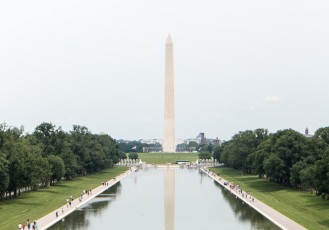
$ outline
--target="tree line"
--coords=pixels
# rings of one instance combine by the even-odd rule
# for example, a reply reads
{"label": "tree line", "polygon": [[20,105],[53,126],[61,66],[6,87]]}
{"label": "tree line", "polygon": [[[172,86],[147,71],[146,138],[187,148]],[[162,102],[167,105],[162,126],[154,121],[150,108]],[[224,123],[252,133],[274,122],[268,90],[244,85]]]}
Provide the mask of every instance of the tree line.
{"label": "tree line", "polygon": [[57,127],[51,123],[42,123],[35,128],[32,134],[24,134],[24,128],[9,127],[5,124],[0,124],[0,198],[7,197],[16,196],[20,194],[21,190],[35,190],[42,186],[54,185],[55,182],[64,179],[72,179],[78,176],[101,170],[112,166],[119,161],[123,154],[119,151],[119,147],[115,140],[106,134],[93,134],[85,126],[74,125],[72,130],[68,132],[64,132],[61,127]]}
{"label": "tree line", "polygon": [[261,177],[266,178],[277,183],[293,187],[307,189],[313,191],[323,198],[329,199],[329,127],[317,129],[313,137],[308,137],[298,132],[291,129],[281,130],[271,134],[265,129],[247,130],[236,134],[228,141],[213,150],[213,157],[226,165],[250,174],[257,174]]}
{"label": "tree line", "polygon": [[152,144],[141,143],[140,141],[121,141],[117,144],[119,145],[119,150],[126,153],[135,152],[143,152],[143,147],[161,147],[161,145],[160,143]]}

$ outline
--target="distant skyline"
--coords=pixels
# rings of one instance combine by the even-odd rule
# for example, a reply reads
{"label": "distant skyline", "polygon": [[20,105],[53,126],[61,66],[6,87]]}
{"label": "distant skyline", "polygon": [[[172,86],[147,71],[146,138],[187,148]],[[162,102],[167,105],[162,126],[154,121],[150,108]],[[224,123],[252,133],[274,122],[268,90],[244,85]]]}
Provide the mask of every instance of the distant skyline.
{"label": "distant skyline", "polygon": [[308,1],[304,0],[271,1],[255,0],[245,0],[168,1],[108,1],[104,0],[86,1],[77,0],[67,1],[17,0],[19,1],[0,1],[0,83],[0,122],[13,126],[24,126],[27,132],[32,132],[36,126],[43,122],[50,122],[68,131],[76,124],[86,126],[94,133],[106,133],[117,139],[133,140],[163,137],[164,100],[164,75],[165,41],[170,31],[174,45],[176,139],[195,137],[199,132],[204,132],[207,137],[228,140],[237,132],[249,129],[266,128],[271,132],[290,128],[303,133],[307,126],[312,134],[319,128],[329,126],[328,86],[329,82],[329,2],[325,0]]}

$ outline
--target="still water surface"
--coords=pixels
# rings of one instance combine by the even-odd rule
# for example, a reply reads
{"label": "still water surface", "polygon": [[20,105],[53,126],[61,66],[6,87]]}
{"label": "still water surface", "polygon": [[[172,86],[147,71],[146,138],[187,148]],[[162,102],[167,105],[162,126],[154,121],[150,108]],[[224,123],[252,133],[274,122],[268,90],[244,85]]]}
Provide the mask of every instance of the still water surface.
{"label": "still water surface", "polygon": [[[167,168],[144,168],[133,173],[68,216],[64,220],[48,229],[53,230],[98,230],[102,229],[125,230],[137,229],[150,230],[165,230],[164,189],[165,189],[164,180],[164,176]],[[174,192],[174,224],[175,230],[228,229],[236,230],[239,229],[271,229],[275,230],[280,229],[260,214],[238,199],[227,190],[223,188],[202,172],[196,169],[174,169]]]}

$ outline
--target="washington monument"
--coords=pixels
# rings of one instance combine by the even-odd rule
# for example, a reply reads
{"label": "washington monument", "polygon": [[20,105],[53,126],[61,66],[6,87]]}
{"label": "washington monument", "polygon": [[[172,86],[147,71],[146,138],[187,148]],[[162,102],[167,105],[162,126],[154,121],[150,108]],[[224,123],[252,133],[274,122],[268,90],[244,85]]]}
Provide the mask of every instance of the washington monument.
{"label": "washington monument", "polygon": [[162,148],[163,146],[163,152],[175,152],[176,148],[175,133],[175,120],[174,97],[174,74],[173,51],[173,44],[172,39],[170,34],[169,34],[165,44],[165,96],[164,119],[164,134]]}

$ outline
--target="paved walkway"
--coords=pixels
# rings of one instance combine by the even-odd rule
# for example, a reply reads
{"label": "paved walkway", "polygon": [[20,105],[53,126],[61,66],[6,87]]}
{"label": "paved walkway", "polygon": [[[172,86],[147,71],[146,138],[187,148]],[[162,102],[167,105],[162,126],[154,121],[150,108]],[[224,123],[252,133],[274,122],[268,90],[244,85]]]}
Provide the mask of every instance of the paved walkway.
{"label": "paved walkway", "polygon": [[[242,197],[242,196],[239,192],[235,190],[231,190],[232,194],[236,195],[235,196],[243,201],[268,219],[279,227],[284,230],[303,230],[307,229],[305,228],[274,209],[260,201],[255,198],[254,197],[254,201],[250,201],[250,195]],[[216,181],[226,189],[230,189],[230,182],[228,185],[224,185],[225,180],[220,178],[219,176],[212,172],[204,168],[201,168],[201,170]],[[244,194],[246,194],[246,191],[243,191]]]}
{"label": "paved walkway", "polygon": [[[60,207],[47,215],[44,216],[36,221],[40,230],[44,230],[48,228],[64,218],[65,217],[77,209],[81,206],[89,201],[106,190],[113,185],[127,176],[131,173],[135,171],[137,168],[131,168],[131,169],[122,174],[121,174],[114,179],[108,180],[110,181],[105,181],[104,185],[101,185],[96,188],[92,190],[91,195],[85,194],[84,193],[83,198],[81,202],[80,203],[79,198],[76,199],[71,202],[71,206],[66,207],[68,206],[66,204],[61,207]],[[58,213],[58,217],[56,217],[56,210]]]}

